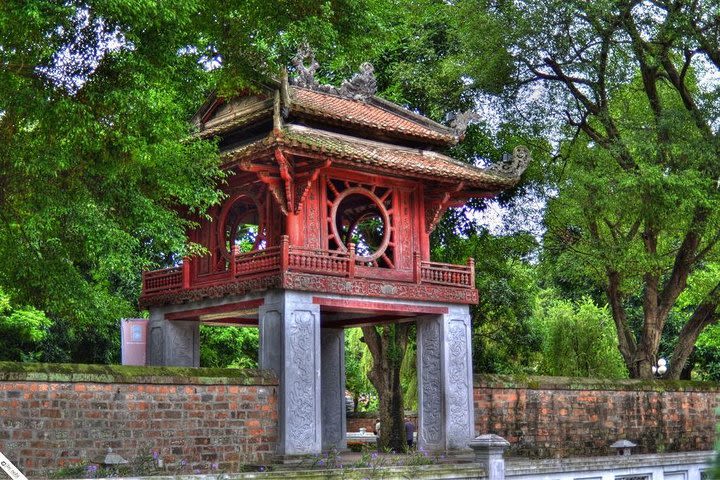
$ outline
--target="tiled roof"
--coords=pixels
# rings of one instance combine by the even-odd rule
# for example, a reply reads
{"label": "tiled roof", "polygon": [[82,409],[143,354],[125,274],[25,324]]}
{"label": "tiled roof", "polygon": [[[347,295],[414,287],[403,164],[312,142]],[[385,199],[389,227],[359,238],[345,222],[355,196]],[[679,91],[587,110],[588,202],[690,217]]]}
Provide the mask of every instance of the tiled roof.
{"label": "tiled roof", "polygon": [[352,99],[329,93],[321,92],[295,86],[291,88],[291,111],[297,111],[347,124],[355,124],[363,127],[396,134],[421,140],[429,140],[443,144],[455,144],[458,140],[457,134],[451,129],[389,102],[373,97],[365,101]]}
{"label": "tiled roof", "polygon": [[369,170],[379,170],[395,172],[399,175],[412,176],[449,181],[463,181],[467,187],[494,190],[512,187],[519,179],[497,174],[484,169],[460,162],[447,156],[431,151],[407,148],[379,142],[365,140],[297,125],[286,125],[279,136],[272,135],[254,142],[225,152],[223,156],[228,163],[279,147],[322,154],[331,158],[334,162],[362,166]]}

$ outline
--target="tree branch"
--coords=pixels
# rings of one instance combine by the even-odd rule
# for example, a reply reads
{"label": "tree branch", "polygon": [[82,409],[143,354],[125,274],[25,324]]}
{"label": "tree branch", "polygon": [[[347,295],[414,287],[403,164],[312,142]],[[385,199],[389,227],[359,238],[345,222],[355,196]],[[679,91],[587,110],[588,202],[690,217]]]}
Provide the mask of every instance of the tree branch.
{"label": "tree branch", "polygon": [[618,340],[618,348],[632,376],[636,367],[633,365],[636,348],[636,341],[627,323],[627,318],[626,313],[622,304],[622,295],[620,289],[620,274],[616,271],[608,269],[607,274],[608,283],[606,292],[608,297],[611,308],[612,315],[615,323]]}
{"label": "tree branch", "polygon": [[699,335],[707,326],[717,322],[720,318],[720,314],[717,311],[720,304],[720,283],[718,283],[708,294],[700,305],[696,308],[688,322],[684,326],[679,334],[678,341],[673,351],[667,376],[668,378],[675,379],[679,378],[682,371],[688,359],[694,348],[695,343]]}

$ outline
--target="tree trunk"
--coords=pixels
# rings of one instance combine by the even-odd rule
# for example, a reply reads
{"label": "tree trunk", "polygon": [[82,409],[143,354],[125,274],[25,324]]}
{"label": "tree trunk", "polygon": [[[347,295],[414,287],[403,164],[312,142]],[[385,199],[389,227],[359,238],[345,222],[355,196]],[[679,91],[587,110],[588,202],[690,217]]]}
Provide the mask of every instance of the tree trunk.
{"label": "tree trunk", "polygon": [[679,335],[678,341],[674,349],[670,362],[668,371],[665,377],[671,379],[679,379],[682,373],[686,363],[692,352],[697,338],[704,328],[718,321],[720,315],[717,311],[720,304],[720,283],[713,288],[713,289],[706,297],[704,302],[697,307],[690,319],[683,327]]}
{"label": "tree trunk", "polygon": [[400,370],[407,346],[408,330],[408,324],[388,325],[363,327],[364,340],[373,356],[373,365],[367,376],[377,391],[379,396],[380,440],[381,448],[399,452],[404,451],[407,445],[405,436],[404,421],[404,409],[403,394],[400,381]]}

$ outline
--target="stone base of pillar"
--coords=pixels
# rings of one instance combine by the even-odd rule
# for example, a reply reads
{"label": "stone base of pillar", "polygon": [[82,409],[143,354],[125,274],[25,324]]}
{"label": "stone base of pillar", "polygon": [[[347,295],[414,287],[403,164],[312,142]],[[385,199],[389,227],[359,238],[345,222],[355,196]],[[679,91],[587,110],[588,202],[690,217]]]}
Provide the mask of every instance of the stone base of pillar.
{"label": "stone base of pillar", "polygon": [[199,322],[185,321],[169,321],[165,319],[165,310],[161,309],[151,309],[146,348],[146,365],[168,366],[200,367]]}
{"label": "stone base of pillar", "polygon": [[418,368],[418,447],[431,452],[460,451],[465,450],[474,432],[474,421],[471,346],[471,326],[468,306],[453,305],[449,310],[448,314],[424,317],[417,320]]}
{"label": "stone base of pillar", "polygon": [[344,329],[338,329],[322,328],[321,333],[321,401],[322,423],[322,449],[326,452],[334,449],[338,451],[345,450],[347,446],[346,435],[345,377],[344,344]]}
{"label": "stone base of pillar", "polygon": [[265,302],[259,309],[260,347],[260,368],[273,370],[279,378],[278,413],[279,432],[277,454],[282,458],[296,455],[317,454],[321,452],[322,433],[321,428],[321,382],[320,311],[319,306],[313,303],[311,294],[289,291],[276,290],[266,293]]}

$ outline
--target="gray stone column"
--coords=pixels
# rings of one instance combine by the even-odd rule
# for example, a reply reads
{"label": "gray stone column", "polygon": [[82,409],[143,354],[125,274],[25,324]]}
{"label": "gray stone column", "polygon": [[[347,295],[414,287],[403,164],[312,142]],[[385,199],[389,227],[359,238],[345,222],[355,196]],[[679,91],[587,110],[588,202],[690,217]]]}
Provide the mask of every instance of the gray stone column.
{"label": "gray stone column", "polygon": [[344,334],[344,329],[336,329],[322,328],[321,333],[321,400],[322,422],[322,447],[325,451],[333,449],[342,450],[346,448],[346,418],[345,395]]}
{"label": "gray stone column", "polygon": [[272,291],[267,293],[264,305],[259,310],[260,344],[260,368],[274,370],[279,379],[278,412],[279,429],[278,454],[286,456],[321,453],[320,366],[321,362],[320,345],[320,315],[319,306],[312,303],[312,295],[304,293],[287,291]]}
{"label": "gray stone column", "polygon": [[443,324],[441,316],[417,319],[417,363],[418,385],[418,447],[428,451],[444,451],[446,439],[445,434],[444,394],[442,381],[443,369]]}
{"label": "gray stone column", "polygon": [[449,314],[443,316],[445,331],[445,363],[444,380],[446,405],[447,447],[450,450],[466,449],[469,441],[474,437],[474,401],[473,394],[471,330],[471,319],[468,305],[451,307]]}
{"label": "gray stone column", "polygon": [[151,309],[146,349],[147,365],[172,366],[199,367],[200,360],[199,350],[199,322],[187,321],[166,321],[164,308]]}
{"label": "gray stone column", "polygon": [[449,314],[426,317],[417,320],[418,415],[418,439],[419,447],[431,451],[457,450],[466,449],[469,441],[473,437],[474,421],[471,345],[471,328],[469,307],[462,305],[455,305],[450,308]]}

